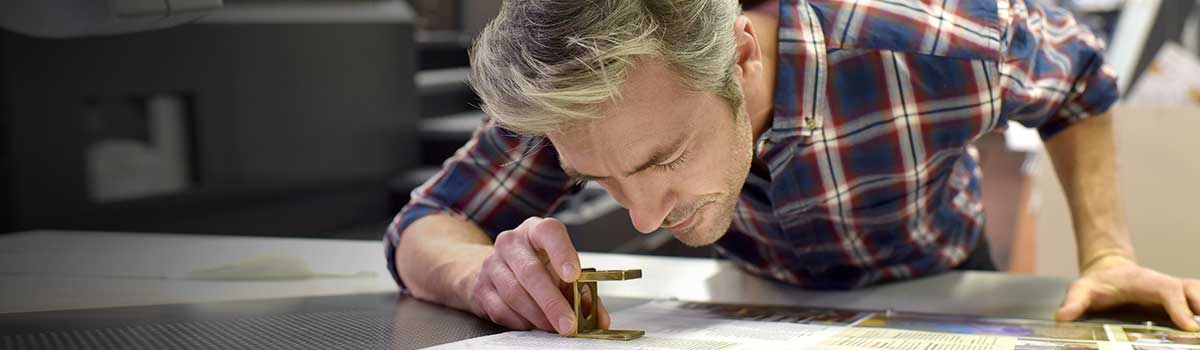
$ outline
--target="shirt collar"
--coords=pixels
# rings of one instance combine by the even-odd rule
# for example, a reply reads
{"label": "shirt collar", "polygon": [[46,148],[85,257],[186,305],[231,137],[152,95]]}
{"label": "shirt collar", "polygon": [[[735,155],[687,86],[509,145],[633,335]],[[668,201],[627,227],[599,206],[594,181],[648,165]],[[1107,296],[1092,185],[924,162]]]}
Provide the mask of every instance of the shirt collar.
{"label": "shirt collar", "polygon": [[777,142],[788,138],[810,136],[813,131],[821,128],[829,110],[826,99],[827,78],[826,43],[822,27],[814,10],[806,0],[780,0],[778,43],[776,67],[776,80],[772,127],[763,135],[766,139]]}

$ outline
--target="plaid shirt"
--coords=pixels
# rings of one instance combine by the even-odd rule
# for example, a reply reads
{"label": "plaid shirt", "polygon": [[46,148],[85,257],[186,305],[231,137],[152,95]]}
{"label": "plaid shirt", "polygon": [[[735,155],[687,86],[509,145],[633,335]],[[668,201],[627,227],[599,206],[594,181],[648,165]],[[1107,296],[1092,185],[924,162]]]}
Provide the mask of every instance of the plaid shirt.
{"label": "plaid shirt", "polygon": [[[770,171],[754,171],[747,177],[728,233],[715,244],[715,250],[751,272],[808,288],[851,288],[940,272],[959,265],[977,243],[983,228],[980,175],[970,142],[989,132],[1004,128],[1009,120],[1037,129],[1046,139],[1074,123],[1105,111],[1118,97],[1113,71],[1101,61],[1102,42],[1064,10],[1025,0],[782,0],[779,18],[777,75],[772,127],[756,141],[756,161]],[[489,121],[426,183],[412,192],[412,201],[400,212],[385,235],[387,262],[395,277],[394,250],[400,232],[420,217],[440,212],[470,220],[494,237],[531,216],[547,216],[574,188],[559,166],[553,146],[524,155],[521,139]]]}

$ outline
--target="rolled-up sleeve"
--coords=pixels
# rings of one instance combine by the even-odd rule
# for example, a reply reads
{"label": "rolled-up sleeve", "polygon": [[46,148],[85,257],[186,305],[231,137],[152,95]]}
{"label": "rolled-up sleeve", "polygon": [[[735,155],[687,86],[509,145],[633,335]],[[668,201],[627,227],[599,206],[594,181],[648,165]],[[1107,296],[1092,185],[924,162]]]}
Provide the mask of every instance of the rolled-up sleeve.
{"label": "rolled-up sleeve", "polygon": [[1000,0],[1001,22],[1007,24],[1000,71],[1000,82],[1003,89],[1002,117],[1038,130],[1043,139],[1048,139],[1073,124],[1090,117],[1104,113],[1119,97],[1114,71],[1103,59],[1104,43],[1085,26],[1081,24],[1066,10],[1028,0]]}
{"label": "rolled-up sleeve", "polygon": [[386,265],[401,289],[405,287],[397,272],[395,252],[400,236],[409,225],[423,217],[435,214],[445,214],[471,221],[479,226],[493,239],[501,232],[515,227],[528,217],[548,215],[573,189],[573,183],[560,167],[557,154],[548,142],[533,143],[527,138],[519,136],[485,118],[484,124],[474,132],[472,138],[451,157],[444,162],[439,172],[411,192],[410,200],[390,224],[384,236]]}

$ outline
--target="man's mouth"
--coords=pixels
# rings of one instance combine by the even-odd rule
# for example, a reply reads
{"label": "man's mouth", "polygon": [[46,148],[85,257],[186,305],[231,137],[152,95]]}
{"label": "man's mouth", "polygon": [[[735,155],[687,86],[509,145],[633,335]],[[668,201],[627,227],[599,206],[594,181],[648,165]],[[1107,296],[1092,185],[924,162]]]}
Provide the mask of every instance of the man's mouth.
{"label": "man's mouth", "polygon": [[709,204],[713,202],[709,202],[704,204],[703,204],[695,209],[681,220],[676,221],[669,224],[663,225],[662,228],[670,230],[675,230],[679,229],[686,228],[691,225],[695,218],[702,209]]}

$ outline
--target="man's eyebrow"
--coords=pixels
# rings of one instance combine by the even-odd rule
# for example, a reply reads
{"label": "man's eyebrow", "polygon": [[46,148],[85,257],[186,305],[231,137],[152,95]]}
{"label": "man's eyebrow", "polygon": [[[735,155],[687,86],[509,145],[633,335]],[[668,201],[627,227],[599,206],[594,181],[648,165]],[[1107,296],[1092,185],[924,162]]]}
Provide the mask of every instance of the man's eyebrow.
{"label": "man's eyebrow", "polygon": [[580,173],[572,168],[566,165],[562,165],[562,169],[571,180],[573,182],[581,183],[590,181],[594,181],[606,179],[608,177],[599,177]]}
{"label": "man's eyebrow", "polygon": [[[681,148],[686,139],[687,134],[679,134],[673,142],[666,143],[660,146],[654,151],[649,159],[623,176],[629,176],[648,169],[653,166],[664,162]],[[581,173],[574,169],[560,162],[560,165],[565,173],[574,181],[578,182],[595,181],[608,179],[608,176],[596,176]]]}

